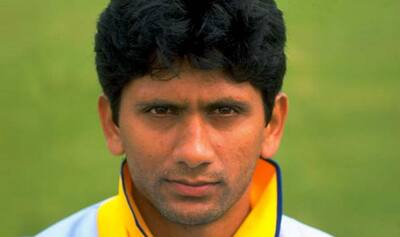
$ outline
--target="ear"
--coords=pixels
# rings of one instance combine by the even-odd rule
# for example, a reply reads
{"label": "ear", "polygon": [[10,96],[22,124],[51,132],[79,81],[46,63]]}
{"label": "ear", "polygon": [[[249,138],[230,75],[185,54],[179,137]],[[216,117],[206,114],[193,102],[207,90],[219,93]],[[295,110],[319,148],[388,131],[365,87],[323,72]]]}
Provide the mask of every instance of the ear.
{"label": "ear", "polygon": [[124,154],[124,150],[123,148],[119,130],[118,126],[115,124],[112,118],[112,113],[110,101],[108,99],[105,95],[101,95],[98,100],[98,110],[101,123],[102,127],[106,140],[108,148],[113,155],[120,155]]}
{"label": "ear", "polygon": [[268,124],[264,129],[264,139],[262,145],[261,156],[264,158],[270,158],[274,156],[277,151],[279,147],[282,136],[287,115],[288,111],[288,99],[287,95],[283,93],[279,93],[276,97],[274,107],[272,113],[271,118]]}

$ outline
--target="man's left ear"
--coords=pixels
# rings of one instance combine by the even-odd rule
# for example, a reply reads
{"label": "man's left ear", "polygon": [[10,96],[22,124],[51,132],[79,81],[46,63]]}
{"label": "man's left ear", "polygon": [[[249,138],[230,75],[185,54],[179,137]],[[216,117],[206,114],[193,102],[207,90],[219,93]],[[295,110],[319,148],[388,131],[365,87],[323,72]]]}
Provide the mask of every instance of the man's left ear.
{"label": "man's left ear", "polygon": [[272,113],[271,118],[268,124],[264,129],[264,139],[262,144],[261,157],[265,158],[269,158],[273,157],[278,150],[283,133],[285,123],[288,111],[288,99],[287,95],[281,92],[275,97],[275,101],[274,106]]}

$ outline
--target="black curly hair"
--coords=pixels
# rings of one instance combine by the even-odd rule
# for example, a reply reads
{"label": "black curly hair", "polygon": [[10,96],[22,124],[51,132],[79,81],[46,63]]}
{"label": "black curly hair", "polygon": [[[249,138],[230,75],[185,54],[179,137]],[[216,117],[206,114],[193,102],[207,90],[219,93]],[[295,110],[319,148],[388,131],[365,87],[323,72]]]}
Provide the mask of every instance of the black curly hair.
{"label": "black curly hair", "polygon": [[269,122],[273,108],[275,96],[281,90],[283,79],[286,69],[286,60],[284,49],[286,38],[285,27],[282,12],[278,9],[274,0],[112,0],[100,16],[97,26],[97,32],[95,38],[96,67],[100,83],[105,94],[110,99],[114,122],[118,123],[119,106],[122,89],[130,81],[148,74],[154,74],[166,70],[177,73],[175,65],[180,61],[185,60],[193,67],[204,70],[220,70],[227,74],[233,80],[239,82],[247,81],[262,92],[266,118]]}

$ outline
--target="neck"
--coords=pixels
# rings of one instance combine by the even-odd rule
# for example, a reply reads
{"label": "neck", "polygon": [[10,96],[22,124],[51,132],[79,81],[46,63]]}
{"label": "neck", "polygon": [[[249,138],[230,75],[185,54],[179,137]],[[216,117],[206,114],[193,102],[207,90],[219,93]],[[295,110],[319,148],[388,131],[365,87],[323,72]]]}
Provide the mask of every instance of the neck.
{"label": "neck", "polygon": [[143,218],[154,237],[188,237],[186,236],[197,237],[215,236],[224,237],[232,237],[245,219],[250,211],[250,202],[249,187],[246,191],[236,203],[222,216],[218,219],[210,223],[202,225],[184,225],[175,223],[170,221],[164,217],[148,202],[146,198],[139,193],[134,188],[133,192],[134,192],[135,201]]}

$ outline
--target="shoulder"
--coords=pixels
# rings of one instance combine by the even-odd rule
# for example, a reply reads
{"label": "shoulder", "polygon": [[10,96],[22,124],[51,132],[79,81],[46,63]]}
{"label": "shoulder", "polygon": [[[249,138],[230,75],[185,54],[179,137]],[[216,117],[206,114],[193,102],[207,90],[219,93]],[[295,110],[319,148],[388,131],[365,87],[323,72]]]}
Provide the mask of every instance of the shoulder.
{"label": "shoulder", "polygon": [[97,237],[97,213],[98,209],[102,202],[101,202],[81,210],[62,220],[49,227],[34,237],[55,237],[53,236],[62,237],[77,237],[81,236],[90,237]]}
{"label": "shoulder", "polygon": [[282,217],[280,234],[279,237],[332,237],[332,236],[319,230],[312,227],[306,225],[296,220],[289,217],[283,215]]}

